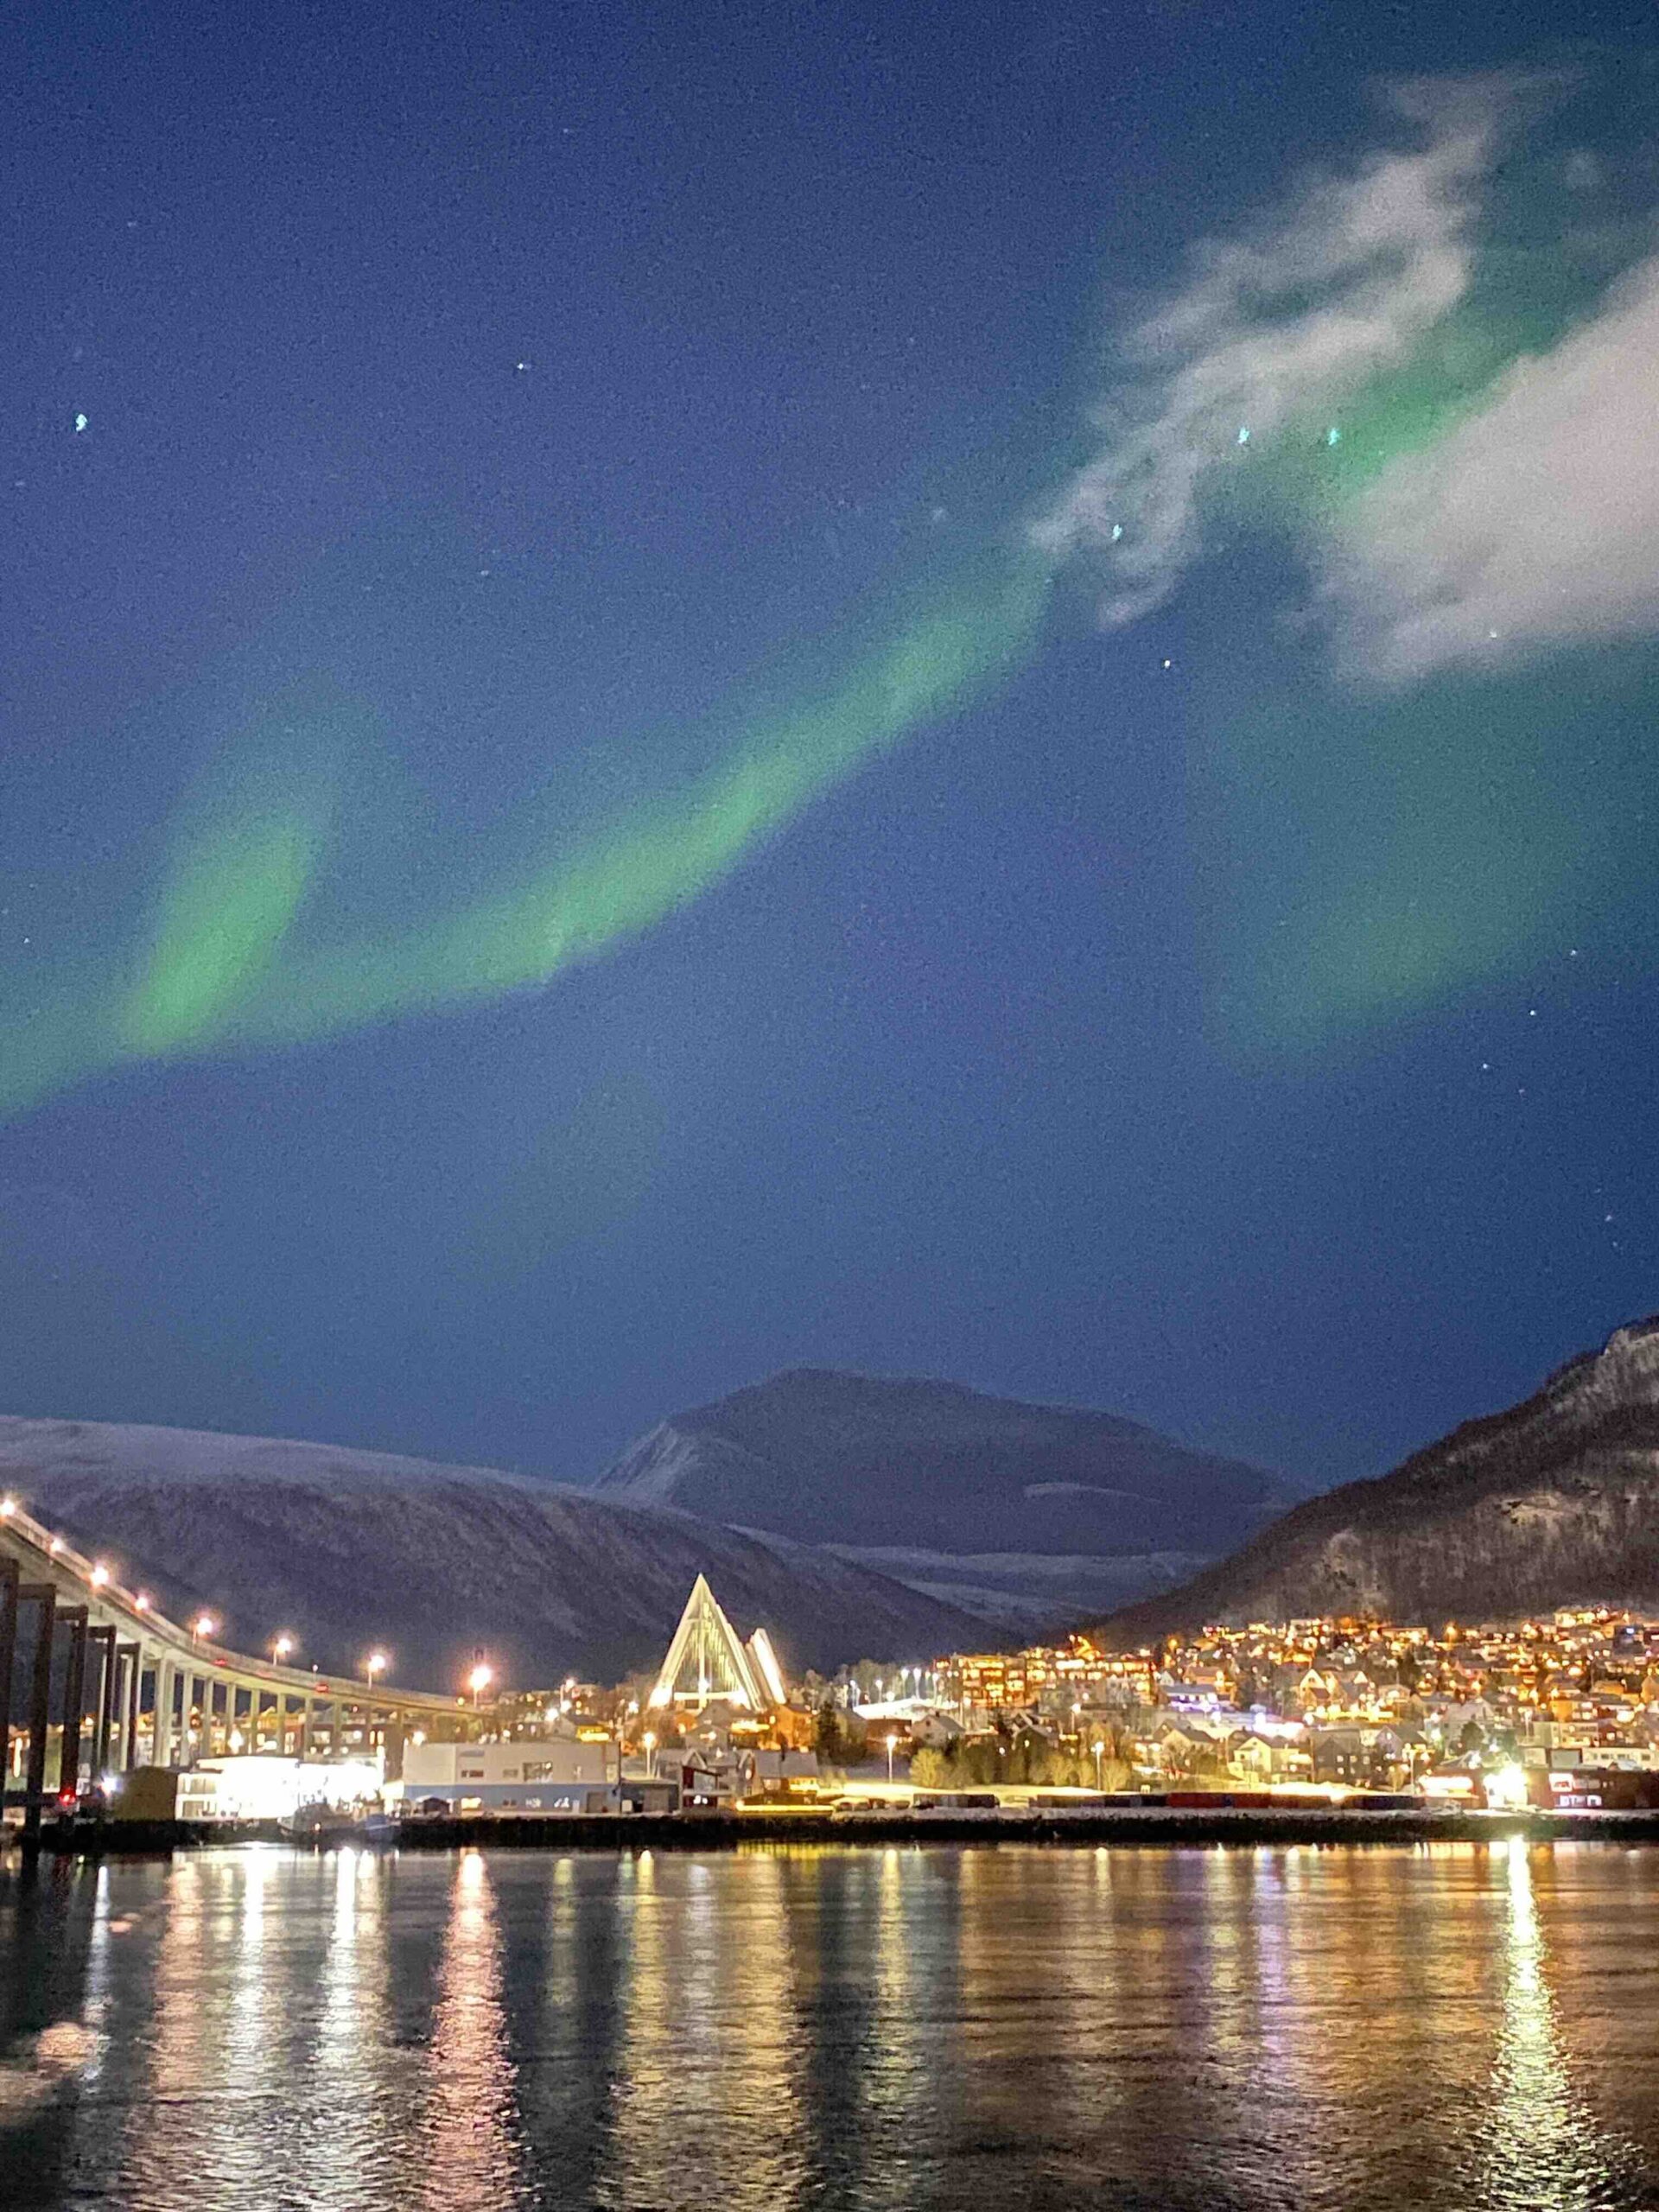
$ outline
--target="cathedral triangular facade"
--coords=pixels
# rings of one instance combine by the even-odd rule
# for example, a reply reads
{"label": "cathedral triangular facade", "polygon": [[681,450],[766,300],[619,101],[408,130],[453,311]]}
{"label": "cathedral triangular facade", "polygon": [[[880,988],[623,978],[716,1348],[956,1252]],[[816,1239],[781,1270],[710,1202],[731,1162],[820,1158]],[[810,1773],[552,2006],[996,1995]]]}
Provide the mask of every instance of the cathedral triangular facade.
{"label": "cathedral triangular facade", "polygon": [[715,1599],[704,1576],[698,1574],[649,1701],[654,1708],[674,1704],[693,1705],[699,1709],[717,1700],[761,1711],[773,1701],[756,1665]]}

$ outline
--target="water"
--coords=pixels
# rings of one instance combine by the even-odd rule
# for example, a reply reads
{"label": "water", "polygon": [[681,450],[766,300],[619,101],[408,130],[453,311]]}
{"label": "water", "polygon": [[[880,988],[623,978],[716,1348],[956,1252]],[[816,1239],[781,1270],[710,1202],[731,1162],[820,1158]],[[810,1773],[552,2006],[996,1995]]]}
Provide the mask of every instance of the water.
{"label": "water", "polygon": [[1659,2205],[1659,1849],[1502,1844],[1408,1849],[780,1848],[729,1853],[299,1855],[256,1849],[0,1878],[0,2207],[119,2206],[137,2212],[403,2212],[785,2208],[1517,2208]]}

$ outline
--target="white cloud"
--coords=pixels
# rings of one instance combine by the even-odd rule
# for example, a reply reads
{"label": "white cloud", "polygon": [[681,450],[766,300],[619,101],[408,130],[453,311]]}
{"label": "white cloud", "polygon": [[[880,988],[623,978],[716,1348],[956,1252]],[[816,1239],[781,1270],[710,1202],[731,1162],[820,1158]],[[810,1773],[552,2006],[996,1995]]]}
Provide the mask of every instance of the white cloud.
{"label": "white cloud", "polygon": [[1409,358],[1428,330],[1463,300],[1472,276],[1474,217],[1506,123],[1541,79],[1484,79],[1407,84],[1389,88],[1389,105],[1419,138],[1414,150],[1374,156],[1350,175],[1318,180],[1252,237],[1211,245],[1200,253],[1192,283],[1132,334],[1128,353],[1137,372],[1128,392],[1102,414],[1105,444],[1033,532],[1041,548],[1061,556],[1098,546],[1110,556],[1105,619],[1122,623],[1157,605],[1199,547],[1198,495],[1208,474],[1236,461],[1241,429],[1253,440],[1330,411],[1370,374]]}
{"label": "white cloud", "polygon": [[1387,678],[1412,678],[1449,665],[1484,664],[1557,645],[1619,639],[1659,631],[1659,258],[1637,270],[1605,309],[1545,355],[1513,365],[1482,409],[1421,454],[1395,463],[1344,517],[1325,553],[1327,601],[1365,666]]}

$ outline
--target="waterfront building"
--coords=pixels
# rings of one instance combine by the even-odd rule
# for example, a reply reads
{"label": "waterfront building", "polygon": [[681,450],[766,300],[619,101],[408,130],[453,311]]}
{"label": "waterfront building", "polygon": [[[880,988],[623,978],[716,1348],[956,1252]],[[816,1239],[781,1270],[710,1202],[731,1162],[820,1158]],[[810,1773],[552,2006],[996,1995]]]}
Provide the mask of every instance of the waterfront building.
{"label": "waterfront building", "polygon": [[304,1760],[292,1757],[251,1754],[205,1760],[177,1776],[171,1816],[188,1824],[290,1820],[304,1807],[320,1805],[344,1808],[379,1803],[383,1784],[382,1763],[378,1759]]}
{"label": "waterfront building", "polygon": [[607,1741],[588,1742],[577,1735],[467,1745],[431,1742],[406,1747],[402,1782],[388,1788],[388,1802],[416,1807],[439,1799],[456,1812],[505,1811],[536,1813],[601,1812],[615,1809],[618,1764],[614,1747]]}

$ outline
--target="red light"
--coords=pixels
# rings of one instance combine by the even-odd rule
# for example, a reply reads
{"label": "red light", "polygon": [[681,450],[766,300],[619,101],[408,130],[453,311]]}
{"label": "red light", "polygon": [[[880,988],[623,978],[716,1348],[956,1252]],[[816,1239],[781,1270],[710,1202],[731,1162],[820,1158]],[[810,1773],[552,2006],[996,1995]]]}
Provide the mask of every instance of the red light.
{"label": "red light", "polygon": [[60,1808],[72,1808],[76,1802],[76,1792],[72,1789],[65,1788],[59,1792],[57,1801]]}

